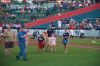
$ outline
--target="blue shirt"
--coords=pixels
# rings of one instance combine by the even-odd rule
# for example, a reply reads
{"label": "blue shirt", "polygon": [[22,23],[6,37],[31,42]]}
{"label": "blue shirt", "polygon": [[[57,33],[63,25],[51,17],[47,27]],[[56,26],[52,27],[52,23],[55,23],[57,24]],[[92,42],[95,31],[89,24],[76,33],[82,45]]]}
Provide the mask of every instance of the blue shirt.
{"label": "blue shirt", "polygon": [[20,41],[24,41],[25,43],[25,37],[22,37],[27,33],[24,31],[19,32],[17,34],[18,39],[19,43]]}

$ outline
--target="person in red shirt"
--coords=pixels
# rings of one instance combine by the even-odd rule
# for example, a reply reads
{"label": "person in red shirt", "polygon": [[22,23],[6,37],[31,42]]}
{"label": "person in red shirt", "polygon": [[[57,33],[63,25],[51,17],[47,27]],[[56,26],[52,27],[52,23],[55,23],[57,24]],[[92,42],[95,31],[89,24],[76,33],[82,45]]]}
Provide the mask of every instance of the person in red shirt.
{"label": "person in red shirt", "polygon": [[80,38],[83,38],[84,36],[84,23],[80,23],[80,28],[79,26],[80,32]]}
{"label": "person in red shirt", "polygon": [[3,22],[0,22],[0,36],[2,39],[4,31],[3,25],[4,26]]}
{"label": "person in red shirt", "polygon": [[84,24],[82,23],[80,23],[79,29],[84,29]]}
{"label": "person in red shirt", "polygon": [[24,3],[27,3],[27,0],[24,0]]}
{"label": "person in red shirt", "polygon": [[72,22],[69,26],[70,32],[70,37],[72,37],[73,39],[74,31],[75,28],[73,23]]}
{"label": "person in red shirt", "polygon": [[42,53],[43,52],[44,44],[45,39],[44,38],[42,34],[41,34],[39,38],[38,36],[38,53]]}

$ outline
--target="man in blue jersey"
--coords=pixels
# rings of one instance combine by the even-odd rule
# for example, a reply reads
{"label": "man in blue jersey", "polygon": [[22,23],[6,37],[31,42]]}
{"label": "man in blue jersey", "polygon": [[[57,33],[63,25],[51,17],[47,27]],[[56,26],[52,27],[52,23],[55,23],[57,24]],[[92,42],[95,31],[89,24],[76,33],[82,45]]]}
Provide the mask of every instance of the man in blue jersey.
{"label": "man in blue jersey", "polygon": [[22,55],[23,56],[23,60],[26,61],[27,61],[25,50],[26,49],[25,40],[26,42],[25,37],[26,32],[22,30],[24,29],[23,28],[19,28],[19,31],[17,35],[18,39],[18,44],[20,51],[18,55],[16,57],[18,61]]}

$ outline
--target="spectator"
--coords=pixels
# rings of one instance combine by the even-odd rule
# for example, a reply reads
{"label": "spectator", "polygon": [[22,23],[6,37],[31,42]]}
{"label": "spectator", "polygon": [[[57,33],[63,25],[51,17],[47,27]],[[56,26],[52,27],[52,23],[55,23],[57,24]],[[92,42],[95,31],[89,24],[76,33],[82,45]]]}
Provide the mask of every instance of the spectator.
{"label": "spectator", "polygon": [[84,29],[80,29],[80,38],[83,38],[84,36],[84,32],[85,34]]}
{"label": "spectator", "polygon": [[100,30],[100,18],[99,16],[96,20],[96,24],[94,26],[96,30]]}
{"label": "spectator", "polygon": [[13,32],[11,31],[11,27],[8,27],[6,31],[4,33],[5,47],[5,55],[7,56],[11,54],[11,48],[13,48],[14,44],[15,36]]}
{"label": "spectator", "polygon": [[69,19],[67,19],[66,22],[66,28],[69,29]]}
{"label": "spectator", "polygon": [[53,21],[51,24],[52,28],[55,28],[55,23]]}
{"label": "spectator", "polygon": [[73,39],[74,34],[74,30],[75,28],[73,23],[70,23],[69,27],[70,31],[70,35]]}
{"label": "spectator", "polygon": [[3,26],[3,22],[0,22],[0,34],[1,34]]}
{"label": "spectator", "polygon": [[61,20],[58,20],[58,28],[61,28],[62,27],[62,23]]}
{"label": "spectator", "polygon": [[20,27],[21,29],[21,25],[19,21],[17,25],[19,29]]}
{"label": "spectator", "polygon": [[92,24],[89,19],[87,19],[85,27],[86,30],[91,30],[93,26],[92,25]]}

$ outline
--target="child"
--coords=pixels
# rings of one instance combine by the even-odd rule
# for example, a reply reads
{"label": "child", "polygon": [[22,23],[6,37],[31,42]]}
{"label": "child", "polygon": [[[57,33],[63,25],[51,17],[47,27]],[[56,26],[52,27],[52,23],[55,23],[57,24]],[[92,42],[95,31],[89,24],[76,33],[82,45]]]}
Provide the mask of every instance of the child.
{"label": "child", "polygon": [[55,53],[56,51],[56,47],[55,49],[56,45],[56,39],[54,34],[52,34],[50,40],[50,44],[51,50],[50,50],[52,53],[54,47],[54,49]]}
{"label": "child", "polygon": [[25,40],[26,40],[25,44],[26,42],[26,48],[29,43],[29,37],[28,30],[25,35]]}
{"label": "child", "polygon": [[44,47],[44,41],[45,41],[42,34],[41,36],[40,34],[40,37],[38,37],[38,53],[42,53],[44,51],[42,50]]}
{"label": "child", "polygon": [[45,41],[44,43],[46,47],[47,45],[47,37],[48,39],[47,34],[46,32],[41,33],[43,34],[43,37]]}
{"label": "child", "polygon": [[27,49],[28,51],[27,47],[29,44],[29,34],[28,33],[29,31],[27,29],[25,36],[25,44],[26,48],[25,52],[27,55]]}
{"label": "child", "polygon": [[69,42],[69,34],[65,29],[65,33],[63,35],[63,43],[65,51],[65,55],[67,52],[67,46]]}

